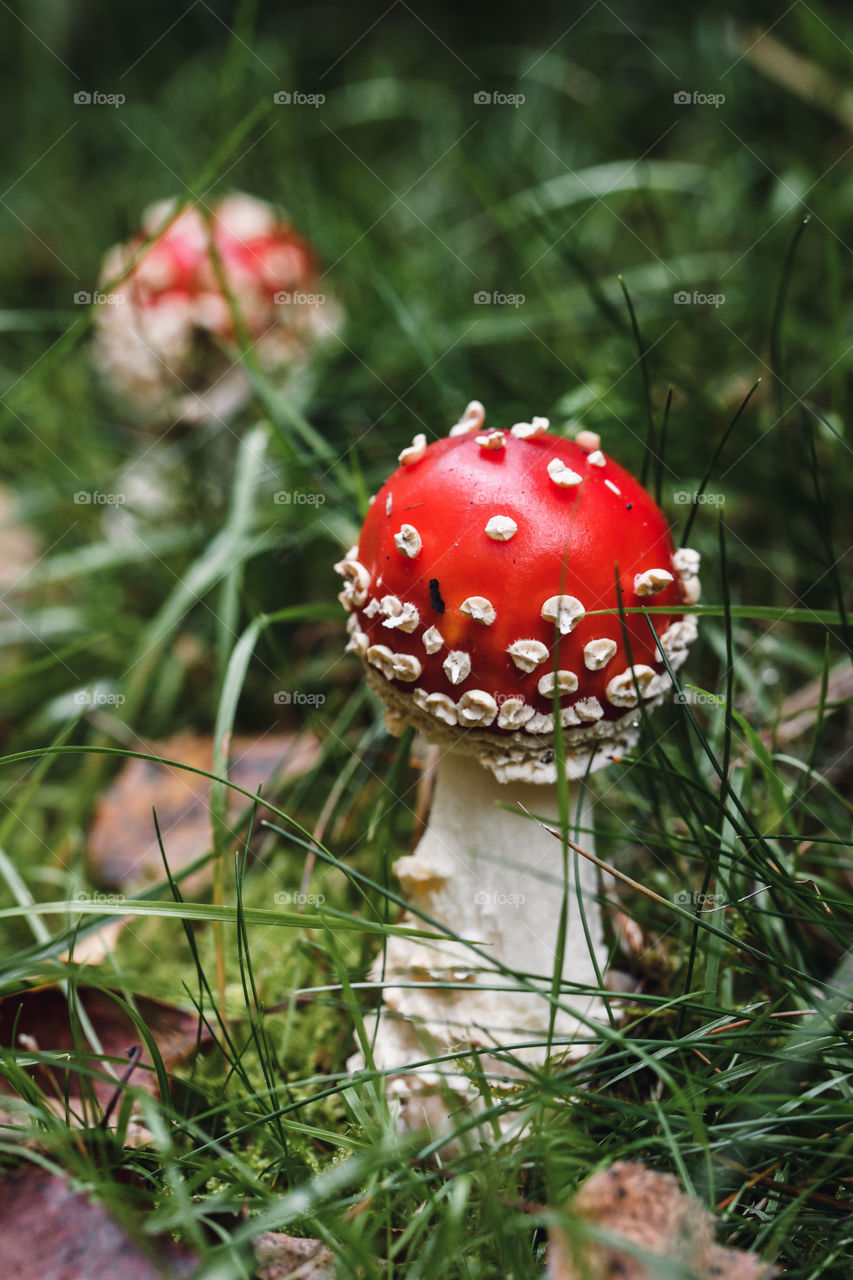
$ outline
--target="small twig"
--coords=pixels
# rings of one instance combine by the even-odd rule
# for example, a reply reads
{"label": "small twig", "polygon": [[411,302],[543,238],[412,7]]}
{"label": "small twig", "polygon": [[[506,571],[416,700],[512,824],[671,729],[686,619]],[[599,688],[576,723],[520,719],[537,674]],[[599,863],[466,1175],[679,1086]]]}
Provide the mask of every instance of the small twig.
{"label": "small twig", "polygon": [[[781,1167],[782,1161],[778,1161],[761,1172],[749,1173],[741,1166],[732,1161],[721,1158],[720,1163],[747,1178],[747,1186],[752,1187],[761,1182],[771,1181],[773,1192],[784,1192],[796,1198],[801,1196],[849,1213],[853,1213],[853,1202],[841,1200],[833,1196],[817,1192],[811,1192],[790,1183],[777,1181],[771,1176]],[[739,1192],[735,1192],[716,1207],[719,1213],[729,1205]]]}
{"label": "small twig", "polygon": [[[568,839],[568,847],[594,864],[601,870],[616,878],[637,892],[641,893],[660,904],[670,909],[672,908],[672,902],[631,878],[624,873],[606,863]],[[528,817],[535,821],[557,839],[562,839],[561,834],[548,825],[535,818],[523,804],[519,804],[518,808]]]}
{"label": "small twig", "polygon": [[128,1063],[121,1076],[118,1084],[104,1110],[99,1127],[106,1128],[110,1118],[128,1082],[131,1075],[138,1065],[142,1055],[142,1046],[136,1045],[127,1051]]}

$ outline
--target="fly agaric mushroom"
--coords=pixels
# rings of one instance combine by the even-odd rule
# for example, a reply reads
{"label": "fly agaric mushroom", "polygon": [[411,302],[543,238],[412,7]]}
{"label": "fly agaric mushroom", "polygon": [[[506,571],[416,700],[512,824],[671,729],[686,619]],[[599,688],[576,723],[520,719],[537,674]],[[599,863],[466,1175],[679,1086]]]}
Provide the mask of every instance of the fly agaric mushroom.
{"label": "fly agaric mushroom", "polygon": [[155,202],[144,212],[141,233],[107,252],[101,272],[101,288],[112,287],[115,294],[96,308],[95,363],[112,388],[145,410],[172,411],[185,423],[227,417],[243,404],[250,384],[226,350],[237,344],[232,306],[239,314],[260,365],[273,375],[303,365],[310,343],[335,331],[340,323],[340,307],[317,290],[317,263],[313,250],[268,203],[238,192],[222,199],[209,210],[209,222],[195,206],[177,213],[177,200]]}
{"label": "fly agaric mushroom", "polygon": [[[475,1046],[492,1080],[546,1060],[550,1008],[547,997],[554,968],[562,905],[556,843],[547,829],[504,806],[518,805],[559,824],[554,743],[555,720],[562,734],[573,817],[579,811],[585,847],[592,851],[590,812],[581,799],[585,775],[623,755],[638,739],[638,703],[653,704],[670,685],[670,678],[646,618],[651,616],[672,668],[681,666],[697,628],[692,616],[679,616],[682,605],[698,596],[698,556],[689,550],[675,551],[664,515],[641,485],[601,450],[598,436],[584,431],[572,442],[548,433],[545,419],[484,433],[482,405],[473,401],[449,437],[427,445],[422,436],[401,454],[401,465],[371,502],[358,543],[335,568],[345,581],[339,598],[349,612],[349,646],[363,661],[368,681],[384,701],[391,731],[413,724],[441,748],[429,824],[413,855],[398,859],[394,868],[410,903],[458,938],[477,941],[499,966],[493,970],[454,937],[432,944],[389,938],[381,974],[385,994],[374,1045],[376,1066],[387,1073],[405,1126],[442,1125],[445,1111],[438,1095],[448,1088],[470,1102],[474,1092],[462,1076],[411,1063]],[[602,1000],[582,991],[597,986],[606,963],[593,865],[581,858],[578,883],[569,885],[567,937],[553,1043],[577,1058],[589,1049],[590,1023],[606,1017]],[[619,613],[615,574],[625,609],[655,605],[672,611],[661,614]],[[506,1060],[495,1056],[502,1046],[513,1046]],[[533,989],[513,975],[533,975]]]}

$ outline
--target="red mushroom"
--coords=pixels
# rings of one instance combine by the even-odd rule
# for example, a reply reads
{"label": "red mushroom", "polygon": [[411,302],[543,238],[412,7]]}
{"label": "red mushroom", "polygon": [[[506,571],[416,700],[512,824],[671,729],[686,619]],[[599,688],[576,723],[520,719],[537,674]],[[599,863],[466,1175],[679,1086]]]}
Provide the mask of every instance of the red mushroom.
{"label": "red mushroom", "polygon": [[[318,288],[318,267],[313,250],[268,203],[236,192],[211,207],[209,224],[196,207],[189,207],[169,222],[178,202],[166,200],[152,205],[144,212],[141,233],[107,253],[101,272],[101,288],[118,279],[115,292],[96,308],[95,361],[106,380],[121,394],[147,409],[175,411],[186,422],[231,415],[247,396],[249,383],[224,352],[236,339],[230,296],[237,307],[261,366],[273,374],[301,363],[312,340],[334,331],[340,323],[340,308]],[[164,231],[145,248],[146,241],[166,224]]]}
{"label": "red mushroom", "polygon": [[[624,608],[654,604],[672,611],[651,616],[673,668],[680,665],[695,634],[695,620],[679,610],[698,596],[698,555],[674,550],[665,516],[642,486],[601,450],[597,435],[583,431],[574,442],[550,434],[542,417],[501,430],[484,430],[482,405],[474,401],[449,437],[428,445],[422,435],[400,455],[401,465],[371,502],[357,546],[335,568],[346,579],[340,598],[349,612],[350,648],[362,658],[370,684],[384,699],[392,731],[411,723],[442,747],[429,826],[413,856],[399,859],[394,867],[411,902],[458,936],[480,940],[504,971],[485,970],[462,943],[425,946],[391,938],[384,963],[384,1000],[375,1047],[377,1065],[392,1074],[392,1089],[406,1105],[408,1123],[422,1123],[422,1110],[441,1123],[428,1095],[446,1085],[470,1097],[466,1082],[437,1068],[407,1069],[432,1044],[436,1052],[526,1044],[512,1053],[517,1062],[541,1064],[546,1051],[549,1005],[544,997],[552,977],[563,894],[546,888],[541,877],[553,873],[555,841],[542,827],[499,806],[516,803],[556,820],[555,708],[577,808],[583,776],[625,753],[639,736],[638,703],[657,700],[671,683],[645,614],[619,613],[616,574]],[[579,1056],[590,1021],[603,1017],[603,1003],[581,989],[597,985],[606,963],[592,866],[582,859],[578,892],[584,904],[588,944],[574,887],[569,894],[569,927],[562,978],[582,990],[562,998],[555,1025],[555,1043]],[[511,977],[520,973],[537,975],[532,992]],[[507,1076],[507,1063],[492,1059],[484,1068]],[[582,818],[586,848],[591,848],[589,811]]]}

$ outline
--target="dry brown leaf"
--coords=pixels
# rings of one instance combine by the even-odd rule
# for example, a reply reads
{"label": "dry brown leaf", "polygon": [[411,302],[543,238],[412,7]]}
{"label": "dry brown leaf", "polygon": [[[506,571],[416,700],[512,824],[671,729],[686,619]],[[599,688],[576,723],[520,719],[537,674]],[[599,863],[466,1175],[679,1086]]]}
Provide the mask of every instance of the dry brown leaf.
{"label": "dry brown leaf", "polygon": [[[177,873],[210,848],[210,780],[199,774],[135,757],[128,760],[98,805],[88,839],[88,865],[92,880],[108,888],[134,891],[163,877],[163,865],[152,815],[155,808],[171,873]],[[295,734],[268,734],[261,739],[236,735],[231,741],[229,780],[253,793],[272,778],[285,781],[300,776],[316,763],[321,749],[320,741],[310,732]],[[213,760],[213,740],[187,731],[165,741],[147,745],[152,753],[210,773]],[[235,821],[251,802],[240,793],[228,790],[228,820]],[[210,866],[184,882],[190,895],[213,875]]]}
{"label": "dry brown leaf", "polygon": [[[572,1199],[569,1209],[582,1225],[595,1226],[650,1254],[684,1266],[686,1275],[702,1280],[770,1280],[779,1271],[750,1253],[717,1245],[713,1239],[717,1220],[696,1198],[684,1194],[675,1176],[654,1172],[641,1163],[619,1161],[586,1180]],[[564,1230],[555,1227],[549,1234],[547,1280],[656,1280],[654,1270],[631,1254],[577,1236],[572,1240]]]}
{"label": "dry brown leaf", "polygon": [[98,965],[110,954],[114,951],[119,936],[131,918],[125,916],[111,919],[95,931],[77,939],[73,947],[59,956],[60,960],[66,964],[72,960],[76,965]]}
{"label": "dry brown leaf", "polygon": [[[132,1065],[128,1083],[157,1097],[157,1079],[150,1056],[132,1020],[108,993],[94,988],[79,987],[75,995],[75,1006],[85,1010],[105,1054],[121,1061],[111,1064],[117,1079],[109,1078],[107,1064],[100,1063],[94,1051],[85,1058],[88,1066],[104,1078],[81,1082],[80,1075],[63,1061],[49,1065],[40,1063],[23,1068],[49,1098],[55,1098],[59,1115],[65,1115],[64,1095],[67,1089],[71,1112],[77,1113],[80,1123],[84,1123],[81,1089],[93,1091],[100,1110],[98,1115],[86,1117],[85,1123],[95,1124],[123,1087],[118,1078]],[[0,1047],[15,1049],[23,1058],[34,1052],[70,1054],[76,1049],[68,1002],[60,987],[50,986],[11,995],[0,999]],[[210,1032],[203,1025],[200,1036],[198,1015],[140,995],[134,999],[139,1014],[158,1047],[167,1073],[190,1060],[197,1047],[208,1050],[213,1042]],[[7,1081],[0,1079],[0,1092],[13,1093]],[[76,1043],[87,1045],[81,1031]]]}
{"label": "dry brown leaf", "polygon": [[4,1276],[48,1280],[161,1280],[166,1274],[176,1280],[193,1274],[201,1260],[167,1236],[131,1238],[126,1229],[112,1218],[103,1206],[92,1202],[86,1195],[73,1190],[67,1181],[41,1168],[29,1167],[13,1171],[0,1179],[0,1233]]}
{"label": "dry brown leaf", "polygon": [[257,1265],[256,1280],[336,1280],[336,1267],[334,1254],[318,1240],[292,1237],[283,1233],[265,1232],[254,1239],[253,1244]]}

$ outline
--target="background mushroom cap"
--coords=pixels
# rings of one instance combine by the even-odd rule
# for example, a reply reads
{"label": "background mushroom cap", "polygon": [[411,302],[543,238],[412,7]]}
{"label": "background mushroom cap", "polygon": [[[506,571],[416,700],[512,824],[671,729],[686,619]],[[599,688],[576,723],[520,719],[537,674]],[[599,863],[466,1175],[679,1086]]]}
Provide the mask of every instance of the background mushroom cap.
{"label": "background mushroom cap", "polygon": [[552,738],[554,684],[570,748],[619,736],[641,697],[653,701],[670,681],[645,615],[625,615],[630,657],[619,613],[596,614],[618,606],[616,575],[624,606],[671,605],[673,614],[654,615],[654,625],[678,666],[696,624],[677,622],[679,609],[688,601],[685,574],[695,575],[695,559],[675,556],[667,520],[652,498],[634,478],[586,438],[582,444],[545,433],[477,432],[475,428],[403,454],[403,462],[372,501],[357,545],[338,569],[350,582],[340,597],[353,611],[350,646],[366,661],[373,685],[388,698],[396,716],[457,733],[484,732],[510,751],[530,739]]}
{"label": "background mushroom cap", "polygon": [[231,306],[216,265],[253,341],[263,366],[272,370],[299,355],[306,341],[336,327],[340,320],[337,307],[298,301],[314,295],[318,266],[314,251],[270,204],[242,193],[232,193],[211,207],[209,223],[196,206],[189,206],[169,222],[179,203],[174,200],[159,201],[144,210],[141,233],[106,253],[101,272],[101,288],[114,287],[117,300],[97,308],[95,360],[101,372],[118,391],[141,402],[155,402],[167,396],[205,387],[221,377],[229,362],[218,345],[236,340]]}

